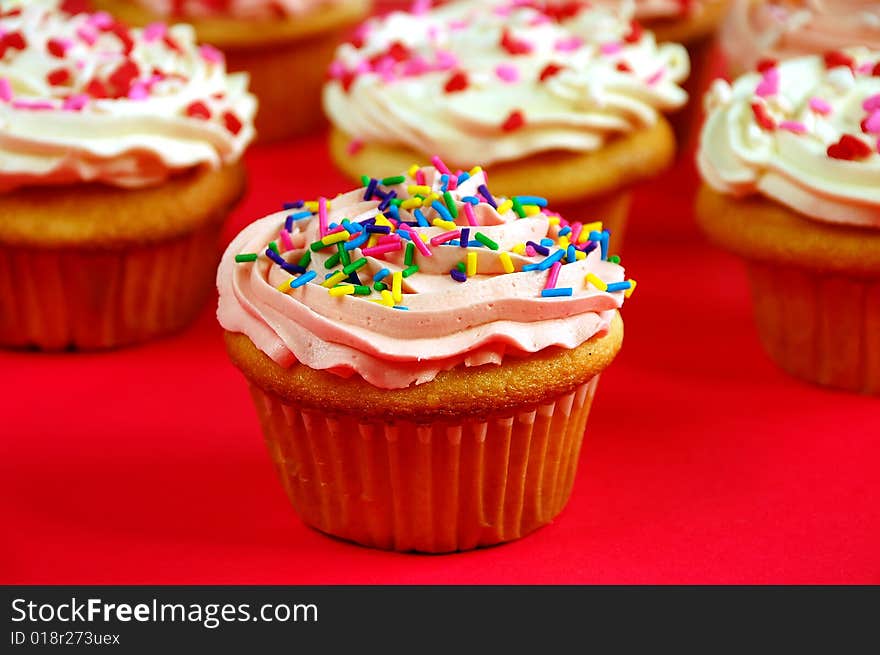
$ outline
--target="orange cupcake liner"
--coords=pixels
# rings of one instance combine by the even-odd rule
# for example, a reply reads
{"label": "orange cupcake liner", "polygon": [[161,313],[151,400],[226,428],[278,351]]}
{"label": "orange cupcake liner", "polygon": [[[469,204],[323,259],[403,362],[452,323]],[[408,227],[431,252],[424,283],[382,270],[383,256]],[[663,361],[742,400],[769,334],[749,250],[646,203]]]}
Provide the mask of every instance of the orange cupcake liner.
{"label": "orange cupcake liner", "polygon": [[10,347],[34,347],[45,350],[83,349],[88,350],[112,348],[144,341],[181,330],[198,316],[212,289],[219,253],[215,246],[220,226],[212,224],[181,238],[128,249],[40,249],[0,245],[0,345]]}
{"label": "orange cupcake liner", "polygon": [[769,354],[784,370],[797,377],[821,385],[854,392],[880,394],[880,279],[814,271],[807,269],[749,260],[748,269],[758,330],[763,345]]}
{"label": "orange cupcake liner", "polygon": [[569,393],[537,407],[526,408],[506,416],[427,424],[402,421],[366,422],[355,417],[327,415],[286,404],[280,397],[251,383],[251,390],[269,450],[284,487],[298,515],[308,525],[330,535],[380,549],[434,553],[461,551],[518,539],[551,522],[562,511],[571,493],[588,416],[599,379],[598,375]]}

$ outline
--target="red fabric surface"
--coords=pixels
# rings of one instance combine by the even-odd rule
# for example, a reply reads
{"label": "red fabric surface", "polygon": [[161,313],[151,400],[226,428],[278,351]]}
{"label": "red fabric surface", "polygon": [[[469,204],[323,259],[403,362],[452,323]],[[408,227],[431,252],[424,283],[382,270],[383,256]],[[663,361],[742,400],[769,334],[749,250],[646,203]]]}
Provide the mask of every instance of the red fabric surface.
{"label": "red fabric surface", "polygon": [[[295,516],[272,469],[242,376],[227,362],[212,305],[206,307],[199,323],[179,336],[134,349],[101,354],[0,353],[3,388],[0,397],[0,583],[880,583],[880,400],[818,389],[785,376],[762,353],[752,323],[744,273],[738,261],[704,244],[690,222],[692,166],[686,164],[639,195],[623,262],[641,285],[624,311],[627,334],[622,354],[602,378],[571,502],[556,522],[519,542],[457,555],[425,556],[378,552],[328,538],[304,527]],[[351,186],[332,170],[320,136],[301,144],[255,149],[249,156],[251,191],[228,225],[225,238],[287,199],[333,193]]]}

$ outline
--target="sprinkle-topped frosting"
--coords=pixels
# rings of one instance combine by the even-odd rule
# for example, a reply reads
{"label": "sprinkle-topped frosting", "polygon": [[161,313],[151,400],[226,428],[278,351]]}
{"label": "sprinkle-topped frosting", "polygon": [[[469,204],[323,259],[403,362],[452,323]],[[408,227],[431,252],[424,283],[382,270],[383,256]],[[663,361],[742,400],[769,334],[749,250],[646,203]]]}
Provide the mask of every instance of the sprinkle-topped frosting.
{"label": "sprinkle-topped frosting", "polygon": [[20,186],[95,181],[129,188],[157,184],[177,172],[200,166],[216,167],[237,161],[254,135],[253,120],[257,101],[247,91],[247,75],[227,75],[223,55],[211,46],[196,46],[192,29],[182,24],[168,28],[158,23],[141,30],[129,30],[104,13],[69,15],[58,0],[0,0],[0,192]]}
{"label": "sprinkle-topped frosting", "polygon": [[761,57],[783,59],[814,54],[856,45],[880,51],[880,4],[875,0],[803,0],[798,1],[734,0],[721,33],[721,43],[728,57],[741,71],[753,68]]}
{"label": "sprinkle-topped frosting", "polygon": [[228,331],[242,333],[282,367],[298,363],[344,376],[357,374],[379,388],[403,388],[432,380],[439,372],[457,367],[500,363],[506,357],[536,352],[555,345],[571,349],[607,331],[614,313],[635,288],[635,281],[625,279],[618,257],[608,255],[608,235],[601,225],[570,224],[547,208],[544,198],[519,196],[510,199],[493,196],[481,169],[453,172],[436,156],[433,167],[413,166],[406,174],[386,179],[364,178],[364,187],[329,200],[287,203],[284,211],[253,223],[232,242],[223,258],[218,275],[220,324]]}
{"label": "sprinkle-topped frosting", "polygon": [[330,5],[340,4],[343,0],[127,0],[143,6],[159,16],[197,18],[224,16],[243,18],[273,18],[304,15]]}
{"label": "sprinkle-topped frosting", "polygon": [[658,45],[652,35],[633,23],[626,9],[591,8],[587,2],[550,3],[521,0],[494,0],[479,2],[462,2],[412,13],[395,12],[365,23],[352,43],[339,48],[325,91],[325,107],[334,124],[357,141],[403,145],[420,152],[439,152],[446,160],[467,166],[478,160],[490,163],[512,160],[551,150],[595,151],[614,136],[655,124],[661,111],[682,107],[688,95],[678,86],[689,74],[689,62],[685,48],[672,44]]}
{"label": "sprinkle-topped frosting", "polygon": [[860,48],[789,60],[778,64],[771,60],[761,62],[760,71],[743,76],[732,86],[716,80],[707,98],[708,117],[702,132],[698,161],[704,179],[717,191],[739,196],[760,193],[812,218],[833,222],[880,227],[880,52]]}

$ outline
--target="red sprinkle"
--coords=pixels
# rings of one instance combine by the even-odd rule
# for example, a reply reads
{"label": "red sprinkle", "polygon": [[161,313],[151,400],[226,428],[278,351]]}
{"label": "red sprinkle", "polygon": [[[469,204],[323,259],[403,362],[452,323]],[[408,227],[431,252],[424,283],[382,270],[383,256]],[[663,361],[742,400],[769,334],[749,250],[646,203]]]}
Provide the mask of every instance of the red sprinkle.
{"label": "red sprinkle", "polygon": [[123,63],[109,76],[108,81],[114,88],[118,97],[127,95],[133,82],[139,77],[140,72],[136,63],[129,59]]}
{"label": "red sprinkle", "polygon": [[234,135],[238,135],[244,125],[234,113],[227,111],[223,115],[224,124],[227,130]]}
{"label": "red sprinkle", "polygon": [[767,111],[766,107],[760,103],[756,102],[751,104],[751,106],[755,119],[759,126],[766,130],[771,131],[776,129],[776,123],[772,116]]}
{"label": "red sprinkle", "polygon": [[514,38],[506,28],[503,32],[500,44],[510,55],[524,55],[532,52],[532,46],[524,41],[521,41]]}
{"label": "red sprinkle", "polygon": [[841,66],[845,66],[853,70],[855,66],[855,61],[851,56],[839,51],[831,51],[824,54],[825,67],[829,69]]}
{"label": "red sprinkle", "polygon": [[875,65],[872,71],[872,75],[880,77],[880,61],[878,61]]}
{"label": "red sprinkle", "polygon": [[93,79],[86,85],[85,90],[88,95],[95,99],[103,99],[109,96],[108,92],[104,84],[100,81],[96,79]]}
{"label": "red sprinkle", "polygon": [[525,124],[525,118],[522,112],[518,110],[514,110],[502,124],[502,130],[506,132],[512,132],[522,128]]}
{"label": "red sprinkle", "polygon": [[633,20],[630,24],[630,32],[624,37],[624,41],[628,43],[636,43],[640,41],[643,35],[643,28],[637,21]]}
{"label": "red sprinkle", "polygon": [[408,60],[411,56],[411,51],[406,46],[399,42],[394,42],[388,50],[388,56],[392,57],[395,61],[399,62]]}
{"label": "red sprinkle", "polygon": [[47,80],[50,85],[57,86],[63,85],[69,82],[71,78],[71,75],[68,69],[62,68],[54,70],[47,74]]}
{"label": "red sprinkle", "polygon": [[0,39],[0,59],[4,56],[8,48],[20,50],[24,50],[27,45],[26,41],[20,32],[15,32],[11,33],[5,34]]}
{"label": "red sprinkle", "polygon": [[187,106],[185,111],[186,115],[190,117],[203,119],[204,120],[209,120],[212,114],[206,104],[200,101],[196,101]]}
{"label": "red sprinkle", "polygon": [[564,66],[558,65],[553,63],[549,63],[541,72],[539,78],[542,83],[564,70]]}
{"label": "red sprinkle", "polygon": [[53,56],[57,58],[64,58],[66,50],[65,46],[60,40],[56,39],[50,39],[47,43],[47,49],[49,53]]}
{"label": "red sprinkle", "polygon": [[616,63],[616,69],[621,72],[632,73],[633,71],[632,67],[626,62],[621,60]]}
{"label": "red sprinkle", "polygon": [[469,87],[469,81],[467,75],[463,72],[459,71],[452,75],[445,85],[444,89],[447,94],[464,91]]}
{"label": "red sprinkle", "polygon": [[357,74],[352,71],[346,71],[339,80],[345,92],[348,93],[357,78]]}
{"label": "red sprinkle", "polygon": [[765,73],[766,71],[771,69],[777,67],[778,63],[777,59],[767,58],[763,58],[758,61],[757,66],[757,71],[761,73]]}
{"label": "red sprinkle", "polygon": [[844,134],[837,143],[830,145],[827,150],[828,157],[836,159],[847,160],[861,160],[871,156],[872,150],[870,146],[857,137],[849,134]]}

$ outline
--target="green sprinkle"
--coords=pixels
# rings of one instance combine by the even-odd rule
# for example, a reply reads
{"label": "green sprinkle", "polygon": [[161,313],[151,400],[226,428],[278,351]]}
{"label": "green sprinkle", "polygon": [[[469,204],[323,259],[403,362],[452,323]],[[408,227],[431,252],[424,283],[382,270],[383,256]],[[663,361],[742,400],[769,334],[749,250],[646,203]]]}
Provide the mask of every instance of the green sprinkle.
{"label": "green sprinkle", "polygon": [[325,262],[324,265],[327,270],[332,269],[339,265],[340,261],[340,257],[338,253],[328,258]]}
{"label": "green sprinkle", "polygon": [[408,267],[413,265],[413,260],[415,251],[415,247],[413,243],[409,242],[406,246],[405,252],[404,263]]}
{"label": "green sprinkle", "polygon": [[366,175],[362,175],[361,177],[362,185],[366,187],[367,186],[368,186],[371,180],[371,178],[370,177]]}
{"label": "green sprinkle", "polygon": [[376,291],[380,292],[388,289],[387,285],[381,282],[376,282],[373,287]]}
{"label": "green sprinkle", "polygon": [[351,262],[349,252],[344,249],[344,243],[340,242],[337,246],[338,253],[340,257],[340,261],[343,266],[348,266]]}
{"label": "green sprinkle", "polygon": [[458,270],[462,273],[466,273],[466,264],[463,262],[459,262],[456,266],[457,270]]}
{"label": "green sprinkle", "polygon": [[274,240],[273,242],[272,242],[268,244],[268,248],[275,252],[276,254],[280,254],[277,244]]}
{"label": "green sprinkle", "polygon": [[301,258],[297,264],[301,267],[306,268],[310,265],[312,256],[311,251],[307,250]]}
{"label": "green sprinkle", "polygon": [[402,277],[407,278],[419,271],[419,266],[415,265],[411,265],[402,272]]}
{"label": "green sprinkle", "polygon": [[620,256],[616,255],[612,255],[614,256],[609,257],[608,261],[615,264],[620,264],[621,260]]}
{"label": "green sprinkle", "polygon": [[526,214],[525,210],[522,204],[517,197],[512,198],[513,208],[517,215],[521,218],[525,218]]}
{"label": "green sprinkle", "polygon": [[359,285],[355,285],[355,295],[359,295],[366,296],[373,294],[371,290],[368,286]]}
{"label": "green sprinkle", "polygon": [[400,175],[402,176],[398,176],[388,177],[381,180],[381,184],[384,186],[398,185],[404,183],[407,177]]}
{"label": "green sprinkle", "polygon": [[474,236],[475,239],[484,245],[492,250],[496,251],[499,249],[499,245],[495,242],[481,233],[476,233]]}
{"label": "green sprinkle", "polygon": [[238,263],[243,263],[254,262],[258,260],[258,255],[252,253],[250,254],[240,254],[235,256],[235,261]]}
{"label": "green sprinkle", "polygon": [[327,247],[323,240],[318,241],[314,242],[310,245],[310,250],[313,252],[317,252]]}
{"label": "green sprinkle", "polygon": [[458,211],[456,205],[450,192],[446,191],[444,194],[445,203],[449,211],[453,218],[458,218]]}
{"label": "green sprinkle", "polygon": [[391,204],[396,207],[400,207],[404,201],[404,200],[399,198],[395,198],[391,200]]}
{"label": "green sprinkle", "polygon": [[358,270],[367,264],[368,260],[366,258],[362,258],[350,263],[344,267],[343,271],[346,275],[350,275]]}

